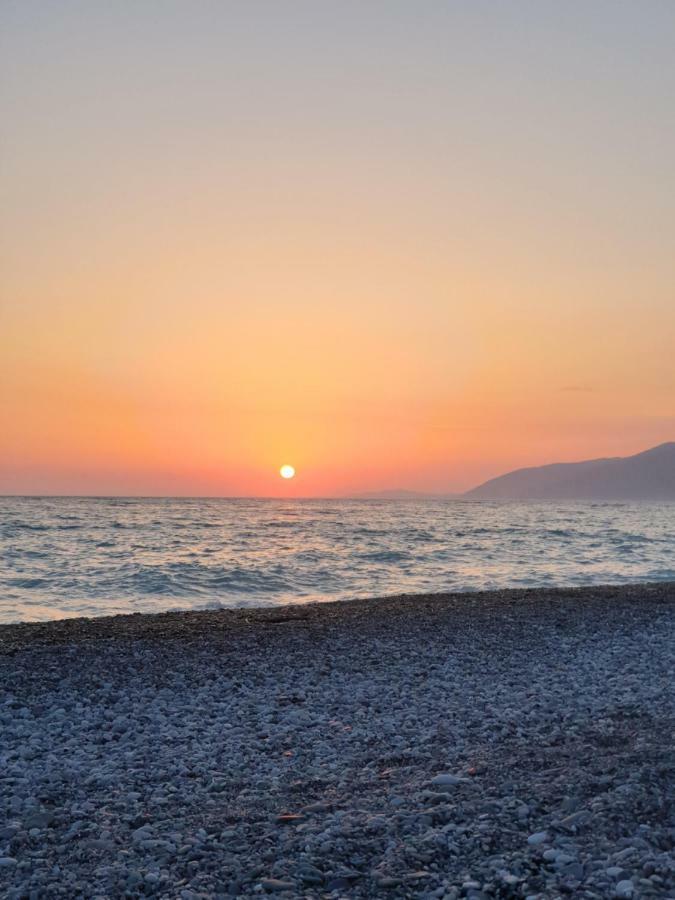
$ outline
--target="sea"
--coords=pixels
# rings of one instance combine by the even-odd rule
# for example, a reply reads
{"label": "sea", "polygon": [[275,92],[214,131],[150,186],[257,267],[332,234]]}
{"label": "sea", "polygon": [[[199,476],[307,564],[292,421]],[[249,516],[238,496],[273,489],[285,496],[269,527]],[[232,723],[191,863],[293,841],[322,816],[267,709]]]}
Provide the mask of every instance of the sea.
{"label": "sea", "polygon": [[675,579],[675,504],[492,502],[453,500],[267,500],[241,499],[36,498],[0,497],[0,622],[37,621],[71,617],[203,608],[260,606],[430,592],[621,583]]}

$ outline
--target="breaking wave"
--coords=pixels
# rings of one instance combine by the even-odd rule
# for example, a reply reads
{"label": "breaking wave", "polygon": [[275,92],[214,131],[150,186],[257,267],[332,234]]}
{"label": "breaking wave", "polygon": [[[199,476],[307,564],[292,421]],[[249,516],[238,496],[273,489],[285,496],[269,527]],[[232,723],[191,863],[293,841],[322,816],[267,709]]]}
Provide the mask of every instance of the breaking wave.
{"label": "breaking wave", "polygon": [[11,621],[212,606],[270,605],[297,601],[342,599],[399,593],[660,580],[675,578],[675,504],[498,503],[457,501],[283,501],[156,499],[0,498],[0,621]]}

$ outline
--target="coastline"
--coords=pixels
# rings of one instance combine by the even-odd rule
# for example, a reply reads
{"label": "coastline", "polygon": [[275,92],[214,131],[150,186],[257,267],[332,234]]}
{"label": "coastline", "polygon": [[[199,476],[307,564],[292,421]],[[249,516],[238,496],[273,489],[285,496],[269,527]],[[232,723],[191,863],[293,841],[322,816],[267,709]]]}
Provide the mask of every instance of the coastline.
{"label": "coastline", "polygon": [[667,897],[675,895],[675,820],[669,800],[675,788],[672,736],[675,723],[675,582],[630,585],[410,596],[261,608],[135,615],[0,625],[0,892],[11,899],[26,896],[176,897],[185,900],[275,893],[287,897],[559,897]]}
{"label": "coastline", "polygon": [[442,622],[451,617],[470,615],[484,618],[493,614],[528,610],[537,615],[555,605],[558,610],[574,610],[578,604],[598,606],[640,602],[675,604],[675,580],[625,584],[570,587],[537,587],[433,593],[400,594],[365,598],[251,607],[232,607],[213,609],[172,610],[158,613],[125,613],[108,616],[71,616],[47,621],[0,623],[0,654],[33,645],[105,640],[132,640],[191,639],[229,635],[242,629],[263,628],[276,624],[301,624],[305,627],[341,626],[364,627],[383,614],[397,622],[408,615],[421,621],[436,615]]}

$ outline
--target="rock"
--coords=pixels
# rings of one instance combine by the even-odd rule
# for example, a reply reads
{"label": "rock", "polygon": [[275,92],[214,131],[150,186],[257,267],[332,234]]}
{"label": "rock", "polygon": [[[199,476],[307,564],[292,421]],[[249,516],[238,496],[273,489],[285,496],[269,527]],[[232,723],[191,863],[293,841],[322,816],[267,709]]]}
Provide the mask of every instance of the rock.
{"label": "rock", "polygon": [[467,781],[467,779],[448,773],[442,773],[437,775],[431,780],[431,784],[438,788],[449,788],[454,787],[462,783]]}
{"label": "rock", "polygon": [[297,876],[305,883],[317,885],[318,884],[322,884],[324,880],[324,874],[317,868],[308,864],[303,864],[297,871]]}
{"label": "rock", "polygon": [[262,889],[268,892],[274,892],[293,891],[295,888],[295,881],[284,880],[273,878],[262,879],[261,882]]}
{"label": "rock", "polygon": [[147,825],[144,825],[134,830],[131,834],[131,840],[135,843],[140,843],[144,841],[148,840],[152,838],[153,831],[151,827]]}
{"label": "rock", "polygon": [[549,840],[549,836],[547,831],[541,831],[531,834],[527,839],[528,845],[533,846],[537,846],[543,844]]}
{"label": "rock", "polygon": [[591,818],[591,814],[585,810],[580,810],[582,811],[575,812],[560,820],[556,823],[557,827],[561,828],[566,831],[573,833],[580,827],[589,822]]}
{"label": "rock", "polygon": [[337,877],[331,878],[326,882],[325,887],[328,892],[341,891],[347,891],[352,887],[353,882],[342,875]]}
{"label": "rock", "polygon": [[54,815],[51,811],[45,810],[38,810],[26,817],[24,824],[27,829],[37,828],[38,829],[45,829],[54,821]]}
{"label": "rock", "polygon": [[582,881],[584,877],[584,868],[582,864],[578,862],[566,862],[562,868],[562,874],[566,879],[570,878],[578,881]]}
{"label": "rock", "polygon": [[617,882],[615,889],[615,897],[620,898],[631,898],[634,893],[634,886],[632,880],[627,879]]}
{"label": "rock", "polygon": [[386,889],[394,888],[402,884],[403,879],[399,877],[383,875],[375,875],[375,882],[378,887]]}

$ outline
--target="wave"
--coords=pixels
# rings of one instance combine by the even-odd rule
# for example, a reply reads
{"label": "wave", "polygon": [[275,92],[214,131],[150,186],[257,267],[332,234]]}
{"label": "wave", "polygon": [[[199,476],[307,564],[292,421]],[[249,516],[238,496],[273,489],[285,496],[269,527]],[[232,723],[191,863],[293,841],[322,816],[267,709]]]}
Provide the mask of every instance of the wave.
{"label": "wave", "polygon": [[675,577],[675,505],[577,504],[572,508],[554,504],[397,503],[377,504],[367,503],[217,500],[53,499],[25,501],[0,497],[0,620],[17,619],[17,609],[27,619],[56,614],[156,611],[169,608],[280,603],[426,591],[465,590],[546,584],[581,584],[668,579]]}

